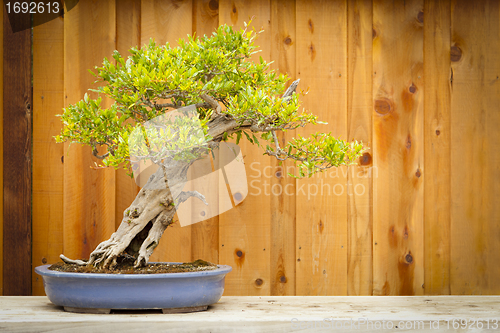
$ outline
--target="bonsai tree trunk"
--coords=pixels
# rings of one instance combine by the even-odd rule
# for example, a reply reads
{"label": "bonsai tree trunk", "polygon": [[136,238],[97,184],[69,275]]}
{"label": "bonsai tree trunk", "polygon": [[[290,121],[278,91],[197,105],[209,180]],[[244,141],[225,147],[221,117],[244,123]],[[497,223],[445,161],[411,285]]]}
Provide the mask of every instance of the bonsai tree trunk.
{"label": "bonsai tree trunk", "polygon": [[176,209],[174,203],[180,204],[181,194],[187,199],[190,194],[185,192],[181,192],[182,188],[185,183],[188,165],[180,165],[169,169],[171,173],[167,175],[170,184],[175,183],[176,185],[169,187],[162,168],[158,168],[157,172],[151,176],[147,183],[140,191],[130,206],[124,211],[122,221],[116,232],[107,240],[99,244],[91,254],[88,264],[98,265],[102,262],[104,266],[109,267],[116,265],[116,259],[123,251],[136,258],[135,266],[141,266],[147,263],[149,258],[158,244],[163,232],[172,222]]}
{"label": "bonsai tree trunk", "polygon": [[[182,191],[187,179],[187,172],[192,162],[170,160],[160,167],[149,179],[146,184],[139,192],[132,204],[124,211],[122,221],[116,232],[108,239],[99,244],[91,254],[88,261],[70,259],[61,254],[62,261],[82,265],[101,265],[112,269],[117,263],[118,256],[124,252],[136,258],[135,267],[144,266],[157,246],[166,228],[172,223],[176,208],[190,197],[195,197],[207,204],[204,197],[196,191]],[[227,118],[223,115],[219,115],[210,121],[208,134],[213,138],[212,143],[221,142],[224,133],[232,134],[236,128],[240,129],[249,126],[249,124],[239,126],[234,119]]]}

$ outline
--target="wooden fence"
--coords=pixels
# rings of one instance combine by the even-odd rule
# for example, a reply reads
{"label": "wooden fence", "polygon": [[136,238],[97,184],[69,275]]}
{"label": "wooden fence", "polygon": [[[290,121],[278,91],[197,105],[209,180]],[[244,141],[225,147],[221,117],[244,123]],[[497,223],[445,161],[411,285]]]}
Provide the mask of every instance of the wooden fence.
{"label": "wooden fence", "polygon": [[[263,59],[274,61],[273,68],[300,80],[300,89],[310,89],[302,104],[329,124],[300,130],[286,136],[329,130],[334,136],[362,141],[370,148],[356,166],[329,171],[317,177],[299,181],[287,176],[283,166],[244,142],[250,195],[238,207],[210,220],[187,227],[176,225],[168,230],[151,260],[185,261],[200,258],[234,267],[226,280],[226,295],[361,295],[500,294],[500,189],[500,5],[498,0],[315,1],[295,0],[171,0],[82,0],[63,17],[33,28],[33,36],[12,34],[4,16],[3,37],[3,200],[3,293],[43,295],[42,279],[33,272],[34,266],[57,261],[60,252],[74,258],[87,257],[94,247],[113,232],[138,189],[123,171],[91,169],[94,161],[88,148],[54,143],[53,137],[62,127],[57,115],[63,107],[80,100],[95,79],[86,71],[98,65],[116,49],[125,54],[131,46],[142,45],[152,37],[159,43],[173,42],[189,34],[210,34],[218,25],[226,23],[239,28],[253,16],[253,26],[266,30],[258,39]],[[31,113],[29,103],[14,97],[24,91],[30,101],[29,82],[13,69],[26,68],[18,49],[27,50],[11,40],[33,42],[32,139],[32,179],[29,153]],[[29,189],[32,180],[32,213],[29,217]]]}

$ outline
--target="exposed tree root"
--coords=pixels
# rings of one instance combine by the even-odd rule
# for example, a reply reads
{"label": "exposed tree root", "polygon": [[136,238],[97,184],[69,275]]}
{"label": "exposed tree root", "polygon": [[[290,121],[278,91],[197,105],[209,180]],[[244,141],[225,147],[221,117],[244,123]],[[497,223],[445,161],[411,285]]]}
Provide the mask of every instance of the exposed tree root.
{"label": "exposed tree root", "polygon": [[60,258],[61,260],[66,263],[70,264],[74,264],[84,266],[82,265],[87,265],[88,261],[80,260],[77,259],[77,260],[70,259],[65,256],[62,254],[61,253]]}
{"label": "exposed tree root", "polygon": [[172,223],[174,214],[175,214],[175,209],[171,209],[170,211],[165,211],[160,214],[156,219],[153,224],[149,232],[147,238],[143,242],[139,250],[138,256],[135,263],[135,267],[143,266],[147,263],[155,248],[157,247],[165,229]]}

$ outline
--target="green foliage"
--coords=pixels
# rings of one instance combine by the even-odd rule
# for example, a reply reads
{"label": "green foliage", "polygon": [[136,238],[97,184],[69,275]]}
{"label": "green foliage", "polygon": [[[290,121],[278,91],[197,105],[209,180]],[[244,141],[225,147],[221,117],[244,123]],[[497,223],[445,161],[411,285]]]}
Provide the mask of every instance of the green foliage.
{"label": "green foliage", "polygon": [[65,108],[64,113],[60,116],[64,125],[61,134],[55,137],[57,142],[71,141],[89,145],[94,148],[104,145],[108,146],[109,156],[103,160],[103,165],[119,165],[124,163],[129,154],[128,149],[128,135],[133,129],[133,125],[124,122],[125,117],[119,113],[117,104],[113,104],[110,108],[104,109],[100,107],[102,99],[100,97],[95,100],[90,98],[85,94],[84,99],[75,104]]}
{"label": "green foliage", "polygon": [[[254,42],[259,32],[246,28],[235,32],[230,26],[222,25],[211,36],[195,37],[189,36],[185,39],[180,39],[177,47],[158,45],[152,40],[141,48],[132,48],[127,59],[115,50],[112,60],[104,59],[102,66],[96,67],[93,73],[101,85],[93,91],[98,97],[93,99],[86,94],[83,100],[64,109],[61,119],[64,125],[62,132],[55,138],[59,142],[70,141],[90,145],[96,153],[98,147],[105,146],[108,152],[101,161],[105,166],[126,167],[132,156],[148,157],[156,163],[166,158],[197,158],[199,151],[195,152],[191,148],[202,146],[213,140],[208,134],[209,122],[216,117],[234,118],[239,125],[232,131],[224,134],[222,139],[227,141],[235,132],[237,142],[244,136],[249,142],[269,147],[265,152],[281,159],[292,158],[302,163],[300,170],[311,172],[321,171],[325,167],[351,163],[363,151],[360,144],[349,144],[344,141],[335,139],[326,134],[318,134],[308,139],[300,137],[290,142],[286,149],[270,148],[269,144],[275,144],[272,133],[319,123],[316,116],[304,111],[300,113],[299,94],[294,94],[285,100],[281,98],[288,80],[287,75],[279,75],[269,69],[269,64],[262,59],[255,63],[251,58],[257,51]],[[189,117],[177,123],[150,127],[142,125],[170,111],[196,104],[196,117]],[[221,116],[201,96],[207,95],[222,105]],[[115,102],[108,108],[101,107],[102,96],[108,97]],[[199,125],[196,133],[192,133],[194,121]],[[129,152],[129,139],[134,145],[134,152]],[[173,131],[174,126],[181,129]]]}
{"label": "green foliage", "polygon": [[317,172],[319,172],[331,167],[337,167],[341,165],[346,165],[355,164],[359,156],[362,154],[363,148],[362,144],[356,141],[349,143],[343,140],[332,137],[330,133],[317,133],[306,139],[300,136],[290,141],[285,149],[287,155],[291,155],[296,157],[295,159],[302,162],[299,166],[299,177],[310,176]]}
{"label": "green foliage", "polygon": [[167,159],[190,161],[194,161],[207,152],[207,142],[210,138],[204,129],[195,109],[189,110],[176,111],[157,117],[143,125],[141,124],[130,134],[129,139],[130,156],[132,160],[150,159],[154,163],[159,163]]}

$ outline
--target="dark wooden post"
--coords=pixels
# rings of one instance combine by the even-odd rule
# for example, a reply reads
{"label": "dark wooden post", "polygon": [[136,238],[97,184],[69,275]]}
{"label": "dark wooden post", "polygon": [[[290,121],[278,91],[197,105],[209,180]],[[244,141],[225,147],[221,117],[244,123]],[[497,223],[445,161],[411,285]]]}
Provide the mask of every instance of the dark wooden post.
{"label": "dark wooden post", "polygon": [[32,143],[31,139],[32,101],[31,64],[31,28],[14,33],[12,31],[11,24],[25,24],[24,20],[30,20],[29,15],[20,15],[10,17],[14,22],[10,22],[4,8],[3,39],[4,52],[3,57],[3,110],[4,114],[3,121],[3,207],[3,295],[31,295],[31,176]]}

